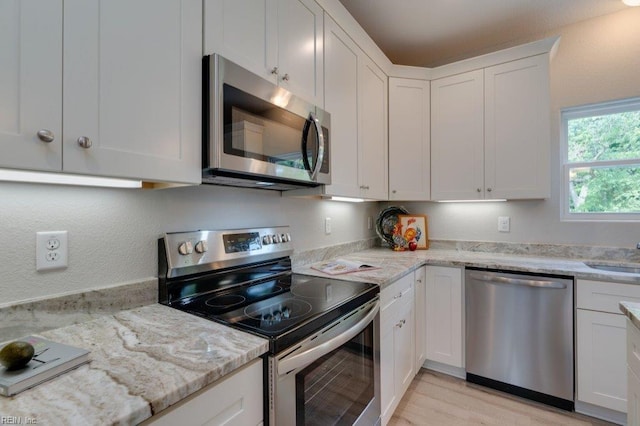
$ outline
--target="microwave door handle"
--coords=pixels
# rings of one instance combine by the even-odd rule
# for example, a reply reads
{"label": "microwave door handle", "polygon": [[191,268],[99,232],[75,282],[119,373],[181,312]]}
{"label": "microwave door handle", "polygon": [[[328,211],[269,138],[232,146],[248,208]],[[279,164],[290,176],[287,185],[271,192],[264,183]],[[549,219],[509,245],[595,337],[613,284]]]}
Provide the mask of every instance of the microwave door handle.
{"label": "microwave door handle", "polygon": [[305,168],[309,173],[312,178],[312,170],[311,166],[307,157],[308,137],[310,128],[311,121],[313,121],[311,113],[309,117],[310,118],[306,118],[303,130],[301,145],[301,149],[303,164]]}
{"label": "microwave door handle", "polygon": [[314,168],[311,174],[311,179],[315,181],[320,170],[324,159],[325,146],[324,135],[322,129],[318,120],[311,112],[309,118],[313,123],[315,127],[317,136],[316,140],[317,144],[317,160]]}

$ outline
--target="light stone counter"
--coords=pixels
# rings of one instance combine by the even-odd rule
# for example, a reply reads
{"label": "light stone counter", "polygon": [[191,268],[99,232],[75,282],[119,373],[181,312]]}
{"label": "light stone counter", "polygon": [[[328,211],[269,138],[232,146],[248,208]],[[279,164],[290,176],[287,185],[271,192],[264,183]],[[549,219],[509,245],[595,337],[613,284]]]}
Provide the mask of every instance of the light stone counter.
{"label": "light stone counter", "polygon": [[11,397],[0,397],[0,416],[20,419],[24,425],[29,419],[41,425],[81,425],[136,424],[188,396],[268,351],[267,340],[158,304],[147,306],[102,316],[97,319],[39,333],[43,337],[91,350],[90,362],[70,372]]}
{"label": "light stone counter", "polygon": [[626,302],[624,301],[619,304],[621,310],[631,321],[639,330],[640,328],[640,303],[634,302]]}
{"label": "light stone counter", "polygon": [[[585,279],[618,282],[632,284],[640,284],[640,275],[627,273],[603,271],[588,267],[581,260],[526,255],[452,250],[448,249],[435,249],[399,252],[395,252],[388,248],[372,248],[338,257],[360,262],[379,267],[379,269],[333,276],[338,279],[369,282],[378,284],[383,288],[415,269],[425,264],[456,267],[473,267],[499,269],[503,269],[515,271],[573,276],[580,279]],[[329,276],[311,268],[311,264],[295,266],[294,271],[298,273],[319,276]],[[628,265],[638,265],[625,262],[606,261],[601,263]]]}

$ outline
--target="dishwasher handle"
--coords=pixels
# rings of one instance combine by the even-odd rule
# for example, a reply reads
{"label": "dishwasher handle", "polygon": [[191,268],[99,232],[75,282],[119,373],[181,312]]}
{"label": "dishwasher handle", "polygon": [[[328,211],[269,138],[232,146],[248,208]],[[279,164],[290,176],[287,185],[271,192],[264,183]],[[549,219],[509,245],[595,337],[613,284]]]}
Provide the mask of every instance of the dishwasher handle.
{"label": "dishwasher handle", "polygon": [[532,287],[544,289],[564,289],[568,287],[564,282],[535,279],[531,279],[511,278],[509,277],[486,273],[472,272],[469,276],[474,279],[480,281],[494,284],[515,285],[517,286]]}

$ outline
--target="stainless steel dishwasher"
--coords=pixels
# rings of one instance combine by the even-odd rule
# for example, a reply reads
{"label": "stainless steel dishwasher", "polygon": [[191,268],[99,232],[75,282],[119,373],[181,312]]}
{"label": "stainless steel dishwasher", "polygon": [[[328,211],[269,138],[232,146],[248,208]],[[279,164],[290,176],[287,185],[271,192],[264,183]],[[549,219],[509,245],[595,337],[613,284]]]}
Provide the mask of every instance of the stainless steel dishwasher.
{"label": "stainless steel dishwasher", "polygon": [[573,279],[569,277],[542,275],[532,275],[507,271],[467,268],[465,274],[466,352],[466,375],[467,381],[494,388],[571,411],[574,407],[574,316]]}

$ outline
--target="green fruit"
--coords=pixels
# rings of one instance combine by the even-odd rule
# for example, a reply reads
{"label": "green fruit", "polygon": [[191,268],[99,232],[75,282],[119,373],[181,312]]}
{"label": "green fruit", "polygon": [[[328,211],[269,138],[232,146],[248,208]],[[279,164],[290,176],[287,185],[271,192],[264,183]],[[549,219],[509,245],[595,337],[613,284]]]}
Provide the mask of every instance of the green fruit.
{"label": "green fruit", "polygon": [[21,368],[27,365],[34,355],[34,348],[30,343],[21,341],[15,341],[4,346],[0,351],[0,364],[6,367],[7,370],[12,370]]}

